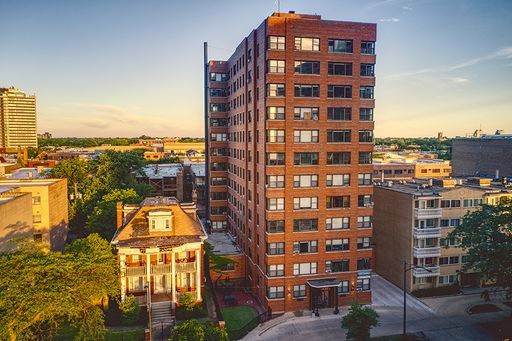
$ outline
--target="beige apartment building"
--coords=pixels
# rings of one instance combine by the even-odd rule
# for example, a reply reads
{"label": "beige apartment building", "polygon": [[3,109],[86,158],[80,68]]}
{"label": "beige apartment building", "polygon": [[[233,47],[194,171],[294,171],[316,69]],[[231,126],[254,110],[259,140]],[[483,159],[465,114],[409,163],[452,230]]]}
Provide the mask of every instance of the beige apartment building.
{"label": "beige apartment building", "polygon": [[67,183],[67,179],[25,179],[23,180],[0,180],[0,188],[11,188],[23,193],[29,193],[31,197],[31,208],[28,212],[32,215],[33,231],[34,240],[43,242],[49,246],[51,250],[61,250],[65,247],[68,229],[68,210]]}
{"label": "beige apartment building", "polygon": [[36,101],[36,97],[28,95],[17,89],[12,87],[10,88],[0,88],[0,148],[34,147],[37,148],[37,138]]}
{"label": "beige apartment building", "polygon": [[0,253],[11,250],[16,247],[16,239],[33,238],[33,227],[32,202],[30,193],[19,192],[17,188],[1,187],[0,185]]}
{"label": "beige apartment building", "polygon": [[498,184],[491,183],[491,179],[471,178],[469,179],[435,179],[422,182],[418,181],[393,183],[389,181],[374,188],[374,240],[376,247],[376,272],[399,287],[403,288],[403,261],[430,269],[416,268],[406,273],[407,291],[430,288],[458,283],[464,286],[480,286],[482,279],[478,273],[461,273],[465,260],[465,252],[446,236],[462,222],[462,218],[467,212],[477,210],[480,204],[497,204],[506,198],[512,198],[512,191]]}

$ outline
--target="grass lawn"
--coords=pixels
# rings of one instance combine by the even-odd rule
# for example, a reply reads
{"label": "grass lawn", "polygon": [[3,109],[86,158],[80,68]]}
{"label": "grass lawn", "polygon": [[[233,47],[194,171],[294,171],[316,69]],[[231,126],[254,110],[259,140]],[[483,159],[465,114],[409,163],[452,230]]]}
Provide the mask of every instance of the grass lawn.
{"label": "grass lawn", "polygon": [[[105,341],[144,341],[144,327],[130,327],[126,329],[107,330]],[[77,334],[77,330],[71,327],[67,327],[54,337],[54,340],[61,341],[74,340]]]}
{"label": "grass lawn", "polygon": [[222,308],[222,314],[226,323],[226,327],[228,331],[232,331],[240,329],[257,316],[257,311],[253,308],[249,306],[237,306],[233,307]]}

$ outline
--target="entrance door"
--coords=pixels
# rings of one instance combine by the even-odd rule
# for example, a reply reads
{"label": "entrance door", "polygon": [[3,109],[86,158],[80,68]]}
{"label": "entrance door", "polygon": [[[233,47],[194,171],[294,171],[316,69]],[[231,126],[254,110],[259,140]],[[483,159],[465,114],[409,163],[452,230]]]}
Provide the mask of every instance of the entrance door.
{"label": "entrance door", "polygon": [[154,278],[154,293],[156,294],[165,292],[166,284],[166,276],[164,275],[155,275]]}
{"label": "entrance door", "polygon": [[334,307],[334,302],[331,288],[315,288],[312,290],[313,300],[313,305],[312,309],[319,308],[327,308]]}

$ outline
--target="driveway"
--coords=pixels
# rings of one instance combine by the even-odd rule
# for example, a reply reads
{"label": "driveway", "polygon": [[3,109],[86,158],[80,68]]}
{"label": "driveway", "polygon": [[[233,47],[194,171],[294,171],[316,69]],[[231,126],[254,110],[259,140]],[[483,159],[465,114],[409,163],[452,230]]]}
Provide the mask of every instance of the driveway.
{"label": "driveway", "polygon": [[[407,300],[407,332],[422,332],[431,340],[480,340],[484,341],[493,339],[486,331],[479,327],[479,324],[503,319],[510,315],[510,309],[495,313],[490,313],[475,315],[468,315],[459,308],[467,303],[460,303],[461,297],[437,298],[426,299],[422,301],[408,295]],[[298,340],[317,341],[334,339],[345,340],[346,331],[341,328],[341,317],[347,313],[348,308],[342,307],[340,315],[332,315],[332,309],[327,309],[320,312],[320,317],[311,317],[310,312],[306,311],[304,316],[296,317],[293,313],[289,313],[260,325],[247,335],[243,340]],[[373,301],[372,306],[380,315],[380,325],[372,330],[372,336],[381,336],[398,334],[402,332],[403,293],[400,289],[374,273],[372,280]],[[445,301],[453,308],[445,308]],[[463,302],[469,298],[462,297]]]}

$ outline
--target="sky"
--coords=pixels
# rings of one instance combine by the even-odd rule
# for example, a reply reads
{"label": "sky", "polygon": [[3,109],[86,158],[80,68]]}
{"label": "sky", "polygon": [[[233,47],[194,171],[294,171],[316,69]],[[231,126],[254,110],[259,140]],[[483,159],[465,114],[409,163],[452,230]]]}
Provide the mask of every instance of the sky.
{"label": "sky", "polygon": [[[203,136],[203,41],[209,42],[209,59],[227,59],[239,42],[277,8],[276,0],[197,0],[191,1],[159,0],[103,0],[71,1],[67,0],[23,1],[0,0],[0,87],[14,86],[37,96],[38,132],[52,132],[55,137],[74,136]],[[321,14],[323,19],[370,22],[378,23],[377,43],[375,133],[377,137],[396,137],[435,136],[441,131],[448,136],[461,136],[482,127],[489,134],[500,128],[512,134],[512,0],[281,0],[281,12],[294,10],[298,13]]]}

